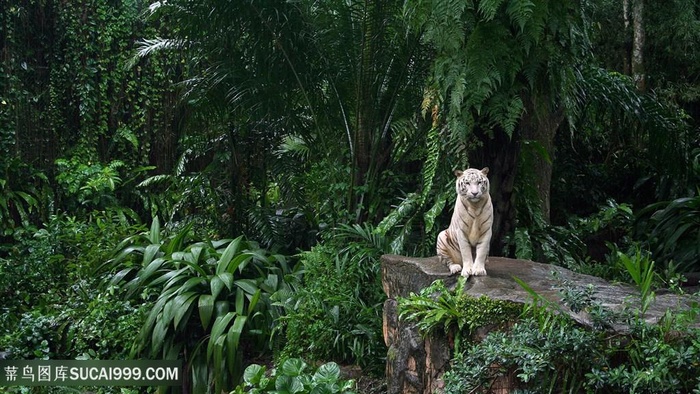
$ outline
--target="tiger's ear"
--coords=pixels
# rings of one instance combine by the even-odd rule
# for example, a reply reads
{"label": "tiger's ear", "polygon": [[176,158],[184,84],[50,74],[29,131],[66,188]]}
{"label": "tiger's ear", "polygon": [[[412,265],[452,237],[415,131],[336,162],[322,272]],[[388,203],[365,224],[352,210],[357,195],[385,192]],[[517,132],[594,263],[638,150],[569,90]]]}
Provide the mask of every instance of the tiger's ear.
{"label": "tiger's ear", "polygon": [[484,176],[488,175],[489,169],[489,167],[484,167],[481,171],[483,175],[486,175]]}
{"label": "tiger's ear", "polygon": [[460,177],[463,175],[463,171],[459,170],[455,170],[454,173],[455,176],[459,178]]}

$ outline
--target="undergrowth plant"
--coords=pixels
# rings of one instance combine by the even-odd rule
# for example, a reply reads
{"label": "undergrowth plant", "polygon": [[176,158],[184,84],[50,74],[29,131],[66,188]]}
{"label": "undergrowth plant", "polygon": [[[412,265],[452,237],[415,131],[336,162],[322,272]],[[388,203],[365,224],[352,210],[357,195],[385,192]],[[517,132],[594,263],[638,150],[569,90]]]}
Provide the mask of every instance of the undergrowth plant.
{"label": "undergrowth plant", "polygon": [[312,369],[303,359],[291,358],[284,361],[280,368],[273,368],[268,375],[266,366],[252,364],[246,368],[243,375],[243,383],[236,388],[231,394],[242,394],[246,393],[253,394],[277,393],[302,394],[354,394],[355,380],[342,379],[339,365],[333,361]]}
{"label": "undergrowth plant", "polygon": [[466,278],[459,276],[454,290],[449,290],[442,280],[438,280],[429,286],[421,290],[419,294],[412,293],[406,298],[398,298],[398,304],[399,318],[414,323],[423,335],[433,333],[440,327],[445,335],[451,332],[455,334],[455,351],[458,351],[462,336],[469,340],[476,329],[480,327],[489,326],[499,327],[515,319],[523,309],[521,305],[506,301],[492,299],[486,296],[474,297],[464,293]]}
{"label": "undergrowth plant", "polygon": [[666,263],[673,262],[678,265],[681,271],[687,272],[700,270],[700,212],[700,189],[695,196],[680,198],[674,200],[651,204],[638,213],[638,232],[645,235],[647,242],[657,261]]}
{"label": "undergrowth plant", "polygon": [[368,225],[362,226],[340,226],[332,232],[334,237],[319,244],[299,256],[304,280],[296,290],[279,303],[284,306],[286,314],[280,321],[285,334],[285,345],[279,359],[303,357],[308,360],[330,360],[342,363],[356,363],[370,373],[381,373],[387,350],[383,342],[381,306],[385,298],[381,287],[379,271],[379,258],[389,247],[386,238],[378,234]]}
{"label": "undergrowth plant", "polygon": [[156,217],[149,231],[126,239],[107,266],[116,272],[108,283],[123,289],[127,298],[139,298],[153,304],[132,349],[132,356],[185,360],[193,391],[205,391],[211,386],[218,392],[235,386],[239,381],[244,353],[267,348],[269,336],[280,311],[272,305],[271,296],[286,287],[285,276],[291,272],[284,256],[271,254],[241,237],[235,239],[194,241],[191,226],[187,226],[178,232],[167,236],[162,233]]}

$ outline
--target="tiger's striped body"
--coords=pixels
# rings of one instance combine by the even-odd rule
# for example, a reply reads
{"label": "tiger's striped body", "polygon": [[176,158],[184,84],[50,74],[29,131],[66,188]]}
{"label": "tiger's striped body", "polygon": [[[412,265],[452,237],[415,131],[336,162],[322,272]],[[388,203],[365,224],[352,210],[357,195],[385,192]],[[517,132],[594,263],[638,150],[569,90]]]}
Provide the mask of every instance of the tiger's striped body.
{"label": "tiger's striped body", "polygon": [[464,171],[455,171],[457,196],[450,226],[438,235],[436,248],[440,261],[446,261],[451,273],[454,274],[461,271],[461,275],[467,277],[471,275],[486,275],[485,264],[488,255],[492,233],[493,213],[493,207],[489,192],[488,167],[480,170],[470,168]]}

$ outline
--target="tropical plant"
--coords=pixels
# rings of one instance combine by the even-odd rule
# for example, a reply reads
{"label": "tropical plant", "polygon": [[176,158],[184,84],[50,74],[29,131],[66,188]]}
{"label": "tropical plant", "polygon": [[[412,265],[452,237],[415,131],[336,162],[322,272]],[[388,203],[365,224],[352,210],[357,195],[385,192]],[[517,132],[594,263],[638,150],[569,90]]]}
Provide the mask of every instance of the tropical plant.
{"label": "tropical plant", "polygon": [[[179,2],[156,2],[151,9],[154,15],[178,20],[177,29],[168,33],[171,38],[142,40],[139,57],[174,47],[202,60],[187,83],[186,95],[196,98],[197,110],[222,114],[221,126],[212,124],[211,129],[226,130],[226,134],[218,133],[229,140],[231,165],[237,182],[232,182],[232,194],[242,193],[251,182],[263,193],[272,178],[285,191],[292,180],[295,186],[302,182],[294,175],[315,166],[324,174],[329,165],[340,169],[320,178],[318,173],[308,176],[307,182],[320,186],[320,190],[306,188],[284,195],[287,204],[306,209],[309,196],[320,195],[309,206],[323,203],[328,195],[339,195],[338,209],[324,211],[332,215],[318,221],[333,225],[347,217],[356,222],[368,218],[373,221],[382,216],[382,201],[393,174],[385,171],[393,164],[393,135],[412,128],[401,125],[411,125],[423,78],[426,58],[420,50],[419,36],[407,31],[401,13],[401,2],[328,1],[321,4],[311,1],[294,2],[276,1],[263,4],[247,1],[238,2],[234,5],[216,0],[201,3]],[[292,173],[279,176],[272,171],[290,150],[290,140],[295,147],[306,146],[309,154],[294,158],[303,165],[288,168]],[[264,143],[247,150],[247,137],[253,134]],[[344,189],[336,189],[337,182],[317,182],[333,177],[340,172]],[[237,210],[246,211],[251,208],[242,204]],[[257,70],[272,70],[276,73],[261,73]],[[414,142],[400,138],[407,146]],[[217,9],[216,17],[212,17],[211,9]]]}
{"label": "tropical plant", "polygon": [[341,378],[340,366],[333,362],[326,363],[315,369],[309,370],[308,364],[301,359],[292,358],[284,361],[280,367],[274,369],[268,374],[265,366],[254,364],[247,367],[243,375],[244,382],[235,389],[231,394],[242,394],[246,393],[255,394],[275,393],[324,394],[354,394],[355,382],[352,380],[346,380]]}
{"label": "tropical plant", "polygon": [[566,225],[550,225],[545,222],[536,208],[526,204],[527,195],[516,197],[526,208],[519,215],[518,225],[512,236],[507,237],[505,242],[516,258],[528,259],[561,266],[581,273],[594,274],[610,279],[618,279],[605,274],[606,269],[612,270],[616,267],[605,263],[610,260],[615,260],[614,252],[609,249],[613,247],[624,249],[632,243],[632,235],[634,224],[634,214],[631,207],[626,203],[619,204],[613,200],[609,200],[594,213],[586,217],[570,217]]}
{"label": "tropical plant", "polygon": [[491,332],[483,341],[468,348],[462,353],[457,353],[452,362],[452,369],[445,374],[445,393],[486,392],[497,377],[506,375],[513,370],[519,386],[540,393],[581,392],[586,382],[585,374],[596,362],[602,351],[603,343],[597,342],[595,334],[575,325],[572,320],[565,318],[558,318],[555,323],[550,323],[549,329],[542,330],[535,319],[526,319],[516,323],[507,332],[499,331]]}
{"label": "tropical plant", "polygon": [[102,278],[94,269],[110,257],[110,252],[127,234],[140,228],[128,210],[114,209],[93,213],[81,219],[63,214],[52,215],[41,229],[23,234],[7,251],[7,259],[0,259],[0,295],[6,300],[0,312],[0,347],[6,352],[5,356],[15,359],[40,358],[72,359],[78,357],[98,358],[127,357],[129,348],[133,343],[133,336],[145,319],[145,306],[140,301],[132,302],[121,300],[112,293],[102,291],[98,285]]}
{"label": "tropical plant", "polygon": [[45,209],[46,201],[52,196],[48,190],[48,179],[43,173],[35,171],[18,161],[9,159],[3,164],[0,180],[0,250],[4,249],[2,244],[3,240],[12,238],[19,239],[21,234],[14,233],[31,232],[46,213]]}
{"label": "tropical plant", "polygon": [[[119,168],[124,166],[124,163],[120,161],[114,161],[103,167],[100,163],[84,163],[80,157],[74,157],[69,160],[63,159],[56,160],[57,169],[59,174],[56,179],[63,189],[66,198],[74,198],[78,204],[82,205],[91,203],[100,208],[106,204],[115,204],[114,195],[110,196],[121,182],[118,172]],[[111,196],[111,201],[102,203],[103,198],[109,200]]]}
{"label": "tropical plant", "polygon": [[283,256],[270,254],[258,248],[256,244],[239,237],[232,240],[208,240],[195,242],[191,240],[192,224],[169,236],[164,236],[161,232],[159,221],[156,217],[149,231],[123,240],[112,260],[105,265],[117,271],[110,280],[110,285],[122,287],[127,297],[139,296],[153,304],[132,350],[134,356],[139,355],[169,359],[183,358],[191,375],[191,385],[196,392],[205,391],[211,386],[218,392],[236,385],[240,376],[244,352],[265,348],[279,312],[271,303],[270,296],[286,286],[284,277],[290,270]]}
{"label": "tropical plant", "polygon": [[173,173],[153,175],[145,179],[135,186],[145,207],[153,217],[158,216],[164,217],[167,223],[180,223],[185,224],[193,222],[200,226],[216,229],[226,229],[220,224],[221,213],[229,203],[228,190],[217,184],[217,177],[212,175],[212,169],[221,163],[215,162],[208,168],[192,171],[188,167],[189,163],[197,159],[197,155],[206,153],[187,148],[179,158],[173,169]]}
{"label": "tropical plant", "polygon": [[646,207],[637,214],[638,238],[644,236],[645,243],[653,253],[655,260],[664,264],[675,264],[680,272],[697,271],[700,267],[700,202],[700,196],[679,198],[671,201],[654,203]]}
{"label": "tropical plant", "polygon": [[370,225],[341,226],[325,235],[329,237],[300,256],[300,264],[303,275],[303,281],[283,304],[287,313],[281,320],[285,329],[286,340],[281,359],[303,357],[309,360],[332,360],[344,363],[356,363],[372,374],[382,370],[386,349],[382,341],[381,328],[382,323],[381,306],[385,298],[379,279],[379,259],[389,246],[386,238],[376,234]]}
{"label": "tropical plant", "polygon": [[433,334],[440,326],[444,334],[455,333],[455,351],[459,351],[459,345],[462,335],[466,335],[466,340],[471,340],[471,337],[477,328],[488,326],[500,326],[508,323],[519,316],[522,311],[522,306],[511,302],[495,300],[485,296],[473,297],[464,293],[464,287],[467,280],[463,277],[459,277],[453,291],[449,290],[441,279],[436,281],[416,294],[412,293],[406,298],[398,298],[398,306],[399,318],[409,322],[414,322],[423,335]]}

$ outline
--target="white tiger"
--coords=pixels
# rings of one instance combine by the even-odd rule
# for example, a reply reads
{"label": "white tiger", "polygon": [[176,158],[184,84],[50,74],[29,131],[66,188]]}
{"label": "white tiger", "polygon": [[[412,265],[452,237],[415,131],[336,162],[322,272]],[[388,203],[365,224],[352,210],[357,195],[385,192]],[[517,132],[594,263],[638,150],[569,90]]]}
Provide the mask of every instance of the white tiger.
{"label": "white tiger", "polygon": [[[461,271],[461,275],[467,277],[471,275],[486,275],[485,265],[489,250],[492,235],[493,207],[489,192],[488,167],[481,170],[470,168],[463,171],[455,171],[457,197],[451,221],[449,227],[438,235],[436,248],[440,261],[450,260],[447,262],[451,275]],[[471,251],[475,247],[475,254]]]}

